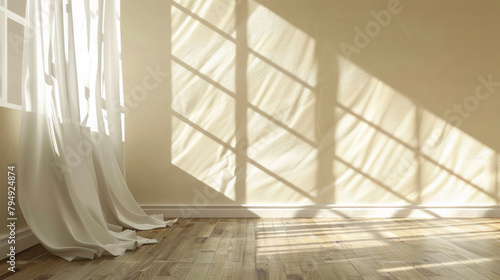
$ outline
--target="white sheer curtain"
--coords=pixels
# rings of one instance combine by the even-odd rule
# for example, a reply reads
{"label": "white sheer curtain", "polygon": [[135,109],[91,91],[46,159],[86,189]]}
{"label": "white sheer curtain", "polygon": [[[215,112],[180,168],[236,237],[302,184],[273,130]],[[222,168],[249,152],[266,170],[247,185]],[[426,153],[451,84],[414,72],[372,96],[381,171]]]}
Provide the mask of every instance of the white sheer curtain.
{"label": "white sheer curtain", "polygon": [[176,221],[164,221],[162,216],[147,216],[136,202],[125,183],[122,152],[122,135],[123,101],[121,86],[119,0],[28,0],[26,20],[23,73],[23,115],[20,139],[19,178],[19,202],[29,227],[49,251],[68,260],[79,258],[93,258],[102,254],[119,255],[139,245],[157,241],[138,237],[133,230],[122,230],[122,227],[145,230],[171,225]]}

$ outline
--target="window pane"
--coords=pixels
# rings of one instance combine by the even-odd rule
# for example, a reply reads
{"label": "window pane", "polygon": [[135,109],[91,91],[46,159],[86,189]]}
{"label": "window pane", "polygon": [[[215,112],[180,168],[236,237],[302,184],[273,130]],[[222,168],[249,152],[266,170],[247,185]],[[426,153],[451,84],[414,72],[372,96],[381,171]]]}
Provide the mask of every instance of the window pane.
{"label": "window pane", "polygon": [[26,4],[26,0],[8,0],[7,5],[8,10],[9,10],[23,17],[25,17]]}
{"label": "window pane", "polygon": [[7,86],[8,84],[7,93],[8,104],[9,103],[18,105],[22,105],[21,91],[22,69],[23,43],[23,35],[24,27],[20,24],[14,21],[9,19],[7,26],[7,31],[8,69],[7,68],[8,77]]}

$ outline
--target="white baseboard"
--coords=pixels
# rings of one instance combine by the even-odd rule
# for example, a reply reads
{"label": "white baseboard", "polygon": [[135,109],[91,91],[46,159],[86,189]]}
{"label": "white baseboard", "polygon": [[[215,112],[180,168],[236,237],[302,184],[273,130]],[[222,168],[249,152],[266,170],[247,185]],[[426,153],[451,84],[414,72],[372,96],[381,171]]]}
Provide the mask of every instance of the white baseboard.
{"label": "white baseboard", "polygon": [[15,249],[16,254],[35,245],[39,243],[39,241],[28,227],[26,227],[16,231],[15,245],[8,244],[8,240],[9,234],[4,234],[0,236],[0,260],[6,259],[8,254],[10,250],[10,246],[15,246],[16,250]]}
{"label": "white baseboard", "polygon": [[141,205],[147,214],[162,214],[166,217],[193,218],[213,218],[217,217],[232,218],[256,218],[260,217],[265,218],[324,217],[347,218],[398,218],[402,217],[417,218],[496,218],[500,217],[500,205],[490,206],[429,206],[415,205],[393,206],[380,205],[368,206],[315,205],[289,206],[247,205],[236,206],[232,205]]}

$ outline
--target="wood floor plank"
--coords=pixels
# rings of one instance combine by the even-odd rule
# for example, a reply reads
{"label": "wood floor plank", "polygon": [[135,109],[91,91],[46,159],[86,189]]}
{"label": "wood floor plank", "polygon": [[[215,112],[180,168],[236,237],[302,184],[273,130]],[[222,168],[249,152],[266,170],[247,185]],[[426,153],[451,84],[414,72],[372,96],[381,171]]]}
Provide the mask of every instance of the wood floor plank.
{"label": "wood floor plank", "polygon": [[298,261],[301,270],[304,277],[304,279],[317,280],[322,280],[323,278],[316,265],[314,261],[311,257],[308,257]]}
{"label": "wood floor plank", "polygon": [[188,238],[184,238],[180,243],[176,250],[171,254],[167,261],[186,262],[194,262],[195,257],[199,249],[207,239],[206,237],[192,237]]}
{"label": "wood floor plank", "polygon": [[[291,238],[294,238],[293,223],[290,219],[281,219],[279,226],[279,229],[285,231],[285,235],[283,238],[283,242],[284,246],[280,249],[280,253],[285,271],[287,279],[304,279],[299,263],[300,258],[305,256],[302,254],[298,254],[295,250],[291,241]],[[295,238],[293,242],[298,242]]]}
{"label": "wood floor plank", "polygon": [[214,262],[210,264],[210,268],[207,275],[206,280],[213,280],[220,279],[221,274],[222,275],[224,267],[225,264],[220,262],[218,263],[214,263]]}
{"label": "wood floor plank", "polygon": [[186,235],[189,230],[189,228],[183,227],[179,227],[171,231],[171,235],[165,238],[164,237],[164,242],[166,245],[156,258],[157,261],[168,261],[168,260],[171,256],[178,248],[184,240]]}
{"label": "wood floor plank", "polygon": [[195,263],[191,268],[191,269],[186,278],[186,280],[201,280],[205,279],[210,268],[210,264],[206,263]]}
{"label": "wood floor plank", "polygon": [[92,260],[77,260],[68,262],[49,253],[40,244],[16,255],[18,272],[14,274],[7,271],[7,262],[0,264],[0,279],[73,280],[129,280],[146,279],[161,280],[184,279],[236,279],[240,280],[269,279],[303,280],[310,279],[370,279],[427,279],[431,280],[454,279],[495,280],[500,279],[500,219],[485,218],[475,219],[412,219],[408,218],[374,219],[343,219],[329,218],[299,219],[244,219],[224,218],[216,219],[190,218],[180,220],[171,228],[137,232],[140,236],[157,239],[159,243],[143,246],[117,257],[105,256]]}
{"label": "wood floor plank", "polygon": [[200,248],[198,253],[195,258],[195,263],[212,263],[216,251],[220,241],[220,238],[216,237],[208,237],[205,242]]}
{"label": "wood floor plank", "polygon": [[244,238],[246,233],[246,227],[247,219],[237,219],[237,224],[235,233],[234,237],[237,238]]}
{"label": "wood floor plank", "polygon": [[136,280],[150,280],[154,278],[159,271],[165,264],[165,262],[153,262],[149,268],[144,271],[143,271],[133,279]]}
{"label": "wood floor plank", "polygon": [[193,264],[191,263],[166,262],[164,266],[159,270],[153,279],[166,280],[164,279],[173,280],[178,280],[185,279],[185,278],[188,274]]}
{"label": "wood floor plank", "polygon": [[286,274],[285,269],[282,262],[270,262],[272,263],[268,263],[269,279],[270,280],[285,280],[286,278]]}
{"label": "wood floor plank", "polygon": [[227,261],[224,267],[223,272],[220,279],[225,280],[232,280],[240,278],[243,278],[244,276],[242,273],[242,267],[241,263],[229,261]]}
{"label": "wood floor plank", "polygon": [[98,266],[106,267],[102,269],[106,271],[113,269],[114,265],[119,265],[122,263],[116,262],[110,261],[112,262],[101,260],[94,260],[94,261],[86,265],[80,267],[76,269],[68,270],[60,273],[49,279],[54,280],[77,279],[81,279],[83,280],[88,279],[92,279],[96,272],[101,270]]}
{"label": "wood floor plank", "polygon": [[343,261],[339,261],[326,264],[329,266],[329,267],[331,271],[331,275],[322,274],[325,279],[356,279],[363,278],[362,276],[354,266],[347,260]]}
{"label": "wood floor plank", "polygon": [[215,263],[225,263],[227,258],[231,240],[227,237],[221,237],[219,243],[213,259],[212,262]]}
{"label": "wood floor plank", "polygon": [[235,235],[237,228],[237,219],[227,219],[224,230],[223,229],[222,237],[233,238]]}
{"label": "wood floor plank", "polygon": [[203,225],[203,227],[197,236],[200,237],[209,237],[213,231],[217,222],[217,219],[209,219],[206,224]]}
{"label": "wood floor plank", "polygon": [[[429,221],[425,223],[426,227],[426,234],[433,237],[433,245],[437,250],[435,256],[442,256],[438,253],[444,254],[447,261],[455,264],[459,264],[478,272],[482,275],[490,279],[500,279],[500,272],[498,264],[498,259],[494,258],[485,258],[484,256],[478,255],[465,249],[451,241],[446,235],[447,231],[446,232],[447,227],[441,227],[435,224],[435,221]],[[429,228],[428,224],[435,225]],[[499,249],[499,246],[495,247]]]}
{"label": "wood floor plank", "polygon": [[228,261],[237,262],[241,262],[243,259],[243,255],[245,244],[244,238],[232,238],[230,248],[228,254]]}
{"label": "wood floor plank", "polygon": [[259,280],[268,280],[269,278],[269,264],[266,262],[258,262],[256,266],[256,279]]}
{"label": "wood floor plank", "polygon": [[[304,257],[298,261],[300,267],[303,275],[305,279],[324,279],[318,267],[318,261],[322,263],[324,262],[321,256],[323,251],[316,235],[320,235],[320,230],[318,231],[319,226],[311,219],[295,219],[293,220],[296,230],[297,242],[303,241],[301,246],[304,253]],[[327,267],[322,266],[323,273],[330,274],[326,273]]]}
{"label": "wood floor plank", "polygon": [[242,267],[241,272],[245,279],[249,279],[254,280],[256,279],[256,266],[255,262],[242,262],[241,265]]}
{"label": "wood floor plank", "polygon": [[213,230],[210,235],[210,237],[222,237],[226,228],[227,222],[227,221],[223,219],[219,219],[216,223]]}
{"label": "wood floor plank", "polygon": [[[113,277],[117,277],[125,275],[130,269],[134,263],[132,262],[126,262],[126,260],[117,261],[115,260],[106,260],[102,261],[98,258],[95,263],[91,263],[86,269],[80,271],[76,271],[68,275],[63,274],[59,274],[60,279],[78,279],[78,274],[88,272],[80,279],[91,280],[104,279]],[[69,278],[63,278],[67,276]]]}

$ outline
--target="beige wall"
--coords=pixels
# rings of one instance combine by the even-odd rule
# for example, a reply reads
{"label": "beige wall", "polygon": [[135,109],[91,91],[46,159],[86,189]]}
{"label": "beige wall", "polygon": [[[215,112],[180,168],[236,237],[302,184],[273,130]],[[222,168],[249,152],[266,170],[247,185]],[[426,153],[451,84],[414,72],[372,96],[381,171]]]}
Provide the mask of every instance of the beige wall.
{"label": "beige wall", "polygon": [[[126,118],[126,151],[127,181],[140,204],[329,204],[352,205],[499,205],[500,94],[500,22],[498,1],[297,1],[282,0],[142,1],[123,0],[122,5],[122,27],[124,86],[128,111]],[[207,192],[208,201],[199,198],[198,192]]]}
{"label": "beige wall", "polygon": [[[7,181],[7,167],[11,164],[15,164],[17,167],[18,146],[19,140],[19,134],[21,118],[21,111],[0,107],[0,133],[1,137],[0,154],[0,165],[2,169],[0,173],[0,181],[3,187],[0,196],[0,204],[3,208],[0,214],[0,219],[3,221],[7,221]],[[16,199],[16,203],[15,207],[17,212],[18,219],[16,224],[16,228],[19,229],[26,227],[26,223],[23,218],[21,211]],[[0,235],[3,234],[8,233],[8,229],[4,226],[0,228]],[[16,173],[23,172],[20,170],[16,170]]]}

